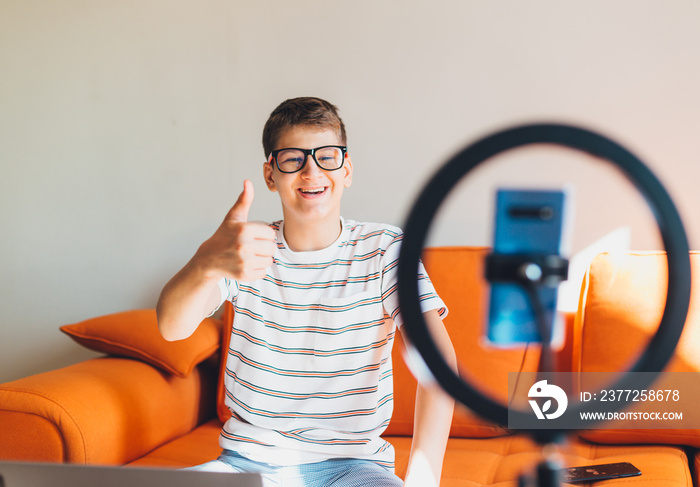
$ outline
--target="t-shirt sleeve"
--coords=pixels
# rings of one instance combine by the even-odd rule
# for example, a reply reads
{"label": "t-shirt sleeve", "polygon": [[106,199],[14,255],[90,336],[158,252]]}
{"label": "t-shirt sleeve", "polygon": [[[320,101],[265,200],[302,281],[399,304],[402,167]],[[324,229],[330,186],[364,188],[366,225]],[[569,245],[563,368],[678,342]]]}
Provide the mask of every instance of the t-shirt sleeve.
{"label": "t-shirt sleeve", "polygon": [[225,278],[222,278],[218,283],[220,294],[220,300],[218,306],[211,312],[209,316],[213,315],[221,306],[226,300],[232,301],[237,296],[238,292],[238,283],[237,281]]}
{"label": "t-shirt sleeve", "polygon": [[[382,299],[385,311],[394,321],[399,328],[403,323],[399,305],[398,282],[397,278],[400,248],[403,237],[403,233],[398,233],[388,242],[382,258]],[[420,305],[422,313],[436,309],[442,319],[448,315],[448,308],[436,292],[422,263],[420,261],[417,274]]]}

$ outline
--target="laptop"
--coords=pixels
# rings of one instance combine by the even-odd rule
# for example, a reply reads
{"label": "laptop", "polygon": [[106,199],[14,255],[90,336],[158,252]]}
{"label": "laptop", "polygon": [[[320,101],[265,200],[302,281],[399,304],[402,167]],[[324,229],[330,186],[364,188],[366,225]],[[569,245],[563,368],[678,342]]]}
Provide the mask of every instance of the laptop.
{"label": "laptop", "polygon": [[170,487],[194,487],[198,486],[217,487],[263,487],[261,475],[249,473],[227,473],[192,471],[176,469],[108,466],[90,466],[71,464],[28,463],[24,462],[0,462],[0,487],[155,487],[159,486]]}

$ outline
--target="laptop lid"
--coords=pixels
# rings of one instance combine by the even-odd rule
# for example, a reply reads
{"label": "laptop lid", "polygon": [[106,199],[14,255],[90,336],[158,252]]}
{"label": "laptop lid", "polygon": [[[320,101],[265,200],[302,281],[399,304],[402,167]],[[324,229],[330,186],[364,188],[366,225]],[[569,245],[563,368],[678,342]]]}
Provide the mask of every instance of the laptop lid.
{"label": "laptop lid", "polygon": [[206,472],[159,468],[92,466],[69,464],[58,464],[15,462],[0,462],[0,487],[155,487],[159,486],[180,487],[204,486],[211,487],[263,487],[262,480],[259,474]]}

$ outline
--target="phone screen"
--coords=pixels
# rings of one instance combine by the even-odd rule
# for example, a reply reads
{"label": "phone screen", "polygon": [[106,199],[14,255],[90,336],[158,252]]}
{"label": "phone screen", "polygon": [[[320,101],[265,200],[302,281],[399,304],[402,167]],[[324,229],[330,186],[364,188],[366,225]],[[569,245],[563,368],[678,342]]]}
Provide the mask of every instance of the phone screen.
{"label": "phone screen", "polygon": [[[566,194],[561,190],[524,190],[502,189],[497,191],[496,202],[493,253],[497,255],[560,255],[563,231]],[[516,283],[492,283],[490,293],[487,338],[492,344],[500,346],[531,342],[541,342],[541,338],[530,299],[525,289]],[[537,292],[544,309],[546,323],[554,330],[555,342],[561,334],[556,311],[557,297],[557,287],[538,286]]]}

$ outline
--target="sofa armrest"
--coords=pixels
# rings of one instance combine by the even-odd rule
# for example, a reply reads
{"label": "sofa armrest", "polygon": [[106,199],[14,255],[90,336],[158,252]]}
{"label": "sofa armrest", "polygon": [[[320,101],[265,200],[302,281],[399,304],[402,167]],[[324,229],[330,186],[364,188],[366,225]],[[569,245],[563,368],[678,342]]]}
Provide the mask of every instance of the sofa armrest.
{"label": "sofa armrest", "polygon": [[199,424],[215,415],[215,393],[216,369],[206,362],[199,365],[185,378],[175,377],[137,360],[112,357],[101,357],[59,369],[6,383],[0,385],[0,459],[67,463],[119,465],[135,460],[163,443],[187,433]]}

